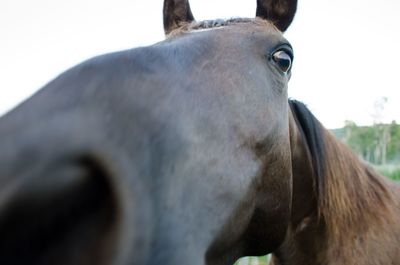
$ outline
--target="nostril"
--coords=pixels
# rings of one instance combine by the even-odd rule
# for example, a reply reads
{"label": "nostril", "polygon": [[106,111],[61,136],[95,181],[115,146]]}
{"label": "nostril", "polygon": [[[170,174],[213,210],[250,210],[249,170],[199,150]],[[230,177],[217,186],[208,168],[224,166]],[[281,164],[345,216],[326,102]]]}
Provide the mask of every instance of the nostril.
{"label": "nostril", "polygon": [[0,264],[106,264],[112,254],[112,247],[116,229],[117,215],[116,199],[113,195],[112,185],[109,184],[110,179],[105,170],[93,160],[86,158],[78,162],[61,164],[50,168],[22,184],[5,206],[0,207]]}

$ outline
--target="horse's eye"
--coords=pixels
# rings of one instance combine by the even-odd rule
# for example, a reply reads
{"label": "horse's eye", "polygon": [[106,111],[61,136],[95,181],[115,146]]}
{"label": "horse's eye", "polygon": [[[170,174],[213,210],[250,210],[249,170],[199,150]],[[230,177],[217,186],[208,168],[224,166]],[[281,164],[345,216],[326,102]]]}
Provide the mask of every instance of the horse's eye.
{"label": "horse's eye", "polygon": [[286,74],[290,72],[292,64],[292,56],[290,52],[282,49],[277,51],[272,54],[272,58],[282,72]]}

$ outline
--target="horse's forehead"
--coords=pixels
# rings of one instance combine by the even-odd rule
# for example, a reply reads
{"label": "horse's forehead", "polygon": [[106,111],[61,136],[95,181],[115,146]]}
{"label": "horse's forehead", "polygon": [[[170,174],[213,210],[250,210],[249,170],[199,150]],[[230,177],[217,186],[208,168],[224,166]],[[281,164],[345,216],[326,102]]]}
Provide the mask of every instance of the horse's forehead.
{"label": "horse's forehead", "polygon": [[267,34],[281,35],[281,32],[269,21],[261,19],[245,19],[239,18],[237,19],[222,20],[220,19],[214,20],[210,20],[185,24],[178,29],[172,32],[166,37],[168,38],[180,36],[186,34],[202,32],[206,31],[215,32],[226,32],[226,33],[230,32],[241,33],[245,34],[248,33],[252,33],[255,31],[259,32],[263,32]]}
{"label": "horse's forehead", "polygon": [[204,28],[194,29],[190,31],[187,32],[190,34],[201,32],[212,31],[216,31],[221,30],[226,28],[228,26],[219,26],[221,27],[211,28]]}

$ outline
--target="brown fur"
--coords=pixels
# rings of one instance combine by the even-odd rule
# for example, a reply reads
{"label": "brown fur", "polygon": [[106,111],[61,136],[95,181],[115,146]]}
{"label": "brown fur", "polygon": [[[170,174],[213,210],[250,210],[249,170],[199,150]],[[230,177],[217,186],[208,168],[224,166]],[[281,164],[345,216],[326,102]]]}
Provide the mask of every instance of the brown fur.
{"label": "brown fur", "polygon": [[[273,265],[400,265],[400,234],[399,189],[362,162],[330,134],[300,102],[289,101],[291,113],[287,105],[287,83],[290,76],[271,57],[271,53],[289,45],[278,30],[284,31],[294,18],[297,0],[257,0],[257,19],[239,19],[195,22],[187,0],[166,0],[164,7],[164,28],[171,39],[153,46],[107,55],[93,59],[73,68],[50,83],[29,100],[0,120],[0,189],[0,235],[0,264],[163,264],[230,265],[239,257],[273,252]],[[199,29],[206,29],[233,25],[218,31],[182,36],[182,41],[171,38]]]}
{"label": "brown fur", "polygon": [[[378,174],[375,170],[363,162],[319,123],[313,116],[315,120],[317,134],[320,134],[324,147],[324,152],[319,154],[324,160],[324,172],[322,177],[324,181],[322,189],[318,188],[318,177],[315,173],[315,163],[311,162],[312,155],[304,138],[304,131],[297,127],[299,122],[291,121],[292,137],[292,148],[297,151],[293,156],[293,171],[295,185],[310,176],[312,177],[314,196],[314,202],[307,205],[294,201],[293,203],[302,207],[314,207],[311,213],[300,209],[293,209],[293,216],[298,216],[302,212],[301,222],[293,220],[286,239],[284,243],[276,253],[271,264],[278,264],[315,265],[320,264],[329,265],[356,264],[371,265],[400,264],[400,255],[398,249],[400,243],[399,192],[397,186]],[[294,187],[295,192],[299,193],[303,190]],[[294,200],[301,196],[294,194]],[[306,155],[309,162],[303,161]],[[296,182],[296,178],[301,180]]]}
{"label": "brown fur", "polygon": [[[390,264],[388,259],[383,253],[399,243],[398,239],[392,238],[392,231],[396,224],[396,204],[394,200],[394,195],[387,181],[370,167],[362,162],[346,147],[338,141],[328,132],[324,130],[327,150],[327,163],[325,194],[321,199],[319,205],[319,210],[326,225],[330,245],[325,262],[329,264],[331,260],[339,261],[343,264]],[[376,252],[374,257],[367,257],[370,252]],[[373,242],[381,242],[382,245],[378,244]],[[364,260],[360,263],[356,260]]]}

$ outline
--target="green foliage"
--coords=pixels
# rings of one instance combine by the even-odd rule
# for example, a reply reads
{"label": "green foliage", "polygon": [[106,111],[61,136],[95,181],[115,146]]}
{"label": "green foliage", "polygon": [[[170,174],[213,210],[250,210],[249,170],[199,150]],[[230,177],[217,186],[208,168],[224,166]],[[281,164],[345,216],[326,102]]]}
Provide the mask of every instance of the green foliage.
{"label": "green foliage", "polygon": [[385,175],[392,179],[398,181],[400,181],[400,170],[397,170],[397,171],[390,173],[387,175]]}
{"label": "green foliage", "polygon": [[380,172],[383,175],[388,177],[396,181],[400,181],[400,165],[394,166],[396,165],[388,165],[384,166],[377,166],[375,167],[379,173]]}
{"label": "green foliage", "polygon": [[394,163],[398,163],[400,160],[400,125],[394,121],[390,124],[376,124],[372,126],[358,126],[353,122],[347,120],[345,127],[341,130],[334,131],[334,133],[361,157],[366,161],[372,164],[379,165]]}
{"label": "green foliage", "polygon": [[375,124],[372,126],[357,126],[353,121],[347,121],[344,128],[333,130],[333,133],[346,144],[364,160],[371,164],[382,174],[392,179],[400,181],[400,125],[394,121],[390,124]]}
{"label": "green foliage", "polygon": [[395,160],[400,161],[400,125],[399,125],[394,122],[393,121],[391,125],[390,123],[389,134],[390,132],[390,143],[391,143],[388,147],[388,155],[391,159]]}
{"label": "green foliage", "polygon": [[234,265],[267,265],[269,260],[269,255],[265,256],[259,257],[246,257],[241,259],[237,261]]}

